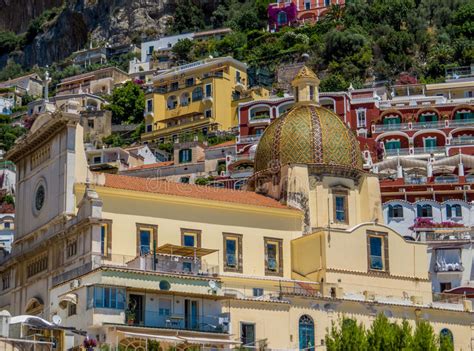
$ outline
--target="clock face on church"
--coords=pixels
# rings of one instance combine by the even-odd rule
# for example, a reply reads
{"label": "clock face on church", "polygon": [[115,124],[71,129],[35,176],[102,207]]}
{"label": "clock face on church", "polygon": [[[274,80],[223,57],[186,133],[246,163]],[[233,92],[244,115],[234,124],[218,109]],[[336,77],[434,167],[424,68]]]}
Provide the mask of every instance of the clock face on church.
{"label": "clock face on church", "polygon": [[42,184],[37,188],[35,196],[35,209],[39,212],[42,208],[44,204],[45,198],[45,189],[43,184]]}

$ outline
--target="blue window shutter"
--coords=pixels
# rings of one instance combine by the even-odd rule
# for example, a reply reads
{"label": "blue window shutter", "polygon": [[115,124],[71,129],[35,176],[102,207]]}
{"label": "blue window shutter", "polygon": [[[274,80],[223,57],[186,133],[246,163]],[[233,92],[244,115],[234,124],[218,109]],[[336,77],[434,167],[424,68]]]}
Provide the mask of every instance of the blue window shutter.
{"label": "blue window shutter", "polygon": [[393,218],[394,213],[393,208],[393,206],[391,205],[389,205],[388,210],[388,216],[389,218]]}
{"label": "blue window shutter", "polygon": [[418,204],[417,207],[417,217],[421,217],[422,215],[422,209],[421,205]]}
{"label": "blue window shutter", "polygon": [[446,207],[447,215],[448,218],[451,218],[452,216],[452,210],[451,205],[448,204]]}

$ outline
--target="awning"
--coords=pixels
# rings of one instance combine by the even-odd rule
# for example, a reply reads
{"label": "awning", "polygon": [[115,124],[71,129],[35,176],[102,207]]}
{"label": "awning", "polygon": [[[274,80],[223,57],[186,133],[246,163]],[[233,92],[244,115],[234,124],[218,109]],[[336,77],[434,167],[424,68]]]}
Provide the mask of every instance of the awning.
{"label": "awning", "polygon": [[228,340],[215,338],[209,338],[189,337],[184,337],[180,336],[179,338],[186,342],[186,343],[193,344],[206,345],[210,344],[217,345],[237,345],[242,343],[239,341]]}
{"label": "awning", "polygon": [[380,174],[380,172],[385,169],[397,169],[398,165],[400,165],[404,168],[414,167],[425,168],[427,164],[427,162],[428,161],[409,158],[405,158],[401,157],[397,157],[391,158],[374,164],[373,166],[377,168]]}
{"label": "awning", "polygon": [[59,305],[62,309],[66,309],[69,302],[70,303],[76,305],[77,303],[77,294],[71,293],[65,295],[60,298]]}
{"label": "awning", "polygon": [[474,168],[474,156],[463,154],[458,154],[451,156],[447,157],[437,160],[433,162],[433,166],[452,166],[457,167],[462,160],[462,162],[465,168]]}
{"label": "awning", "polygon": [[219,251],[215,249],[210,249],[193,247],[183,246],[170,244],[166,244],[157,248],[156,253],[159,254],[164,254],[180,256],[191,257],[201,257]]}
{"label": "awning", "polygon": [[157,340],[169,342],[181,343],[184,341],[180,338],[175,336],[161,335],[147,334],[143,333],[139,333],[120,331],[116,331],[130,337],[140,337],[144,338]]}
{"label": "awning", "polygon": [[160,335],[141,333],[129,332],[117,330],[119,331],[116,331],[128,337],[137,337],[149,339],[159,340],[165,342],[169,342],[179,344],[186,343],[190,344],[207,345],[211,344],[214,345],[238,345],[242,343],[240,341],[236,341],[225,339],[216,338],[208,337],[206,338],[196,337],[178,336]]}
{"label": "awning", "polygon": [[406,174],[415,175],[427,175],[427,171],[426,168],[416,167],[411,167],[413,168],[408,168],[404,170]]}
{"label": "awning", "polygon": [[447,174],[452,175],[456,167],[454,166],[438,165],[440,166],[434,166],[433,169],[433,174],[439,175],[443,174]]}

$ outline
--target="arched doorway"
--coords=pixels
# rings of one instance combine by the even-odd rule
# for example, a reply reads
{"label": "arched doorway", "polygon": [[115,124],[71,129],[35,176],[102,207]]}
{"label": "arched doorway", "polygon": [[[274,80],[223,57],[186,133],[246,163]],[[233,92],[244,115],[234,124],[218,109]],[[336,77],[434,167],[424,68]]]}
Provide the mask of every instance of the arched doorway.
{"label": "arched doorway", "polygon": [[299,348],[306,350],[315,350],[315,340],[314,323],[311,317],[307,315],[302,315],[299,320]]}

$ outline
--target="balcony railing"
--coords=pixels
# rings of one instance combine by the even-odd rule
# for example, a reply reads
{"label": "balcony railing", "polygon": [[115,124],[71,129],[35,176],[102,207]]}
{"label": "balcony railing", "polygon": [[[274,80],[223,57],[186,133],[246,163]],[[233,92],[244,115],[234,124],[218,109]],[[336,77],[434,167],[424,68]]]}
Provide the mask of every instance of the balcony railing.
{"label": "balcony railing", "polygon": [[462,262],[455,262],[449,263],[441,262],[437,262],[434,267],[435,272],[460,272],[464,271],[464,266],[463,268]]}
{"label": "balcony railing", "polygon": [[454,120],[443,120],[428,122],[412,122],[408,123],[388,124],[372,125],[372,133],[379,133],[391,131],[421,130],[426,129],[431,129],[452,128],[466,126],[474,126],[474,119],[464,119],[466,120],[459,119]]}
{"label": "balcony railing", "polygon": [[408,123],[400,123],[398,124],[394,124],[378,125],[374,125],[373,128],[373,132],[375,133],[379,133],[389,131],[396,131],[409,130],[409,126]]}
{"label": "balcony railing", "polygon": [[463,302],[466,298],[464,295],[457,294],[441,293],[433,293],[433,302],[453,303],[454,304],[462,304]]}
{"label": "balcony railing", "polygon": [[453,145],[469,145],[474,144],[474,137],[458,137],[452,139],[450,144]]}
{"label": "balcony railing", "polygon": [[431,147],[419,147],[413,148],[413,152],[415,155],[424,154],[441,154],[446,152],[446,147],[444,146],[435,146]]}
{"label": "balcony railing", "polygon": [[434,178],[435,183],[458,183],[459,181],[459,177],[457,176],[453,176],[449,175],[451,176],[438,176]]}
{"label": "balcony railing", "polygon": [[251,116],[249,120],[249,124],[259,124],[264,123],[268,124],[272,121],[271,120],[269,115],[260,115],[256,116]]}
{"label": "balcony railing", "polygon": [[151,253],[141,256],[119,255],[112,255],[112,257],[107,258],[97,257],[94,261],[95,265],[116,266],[125,267],[134,270],[139,270],[147,272],[157,272],[177,274],[182,274],[200,276],[216,276],[219,272],[219,267],[216,265],[210,265],[204,260],[200,258],[187,257],[183,256],[158,254],[154,255]]}
{"label": "balcony railing", "polygon": [[261,137],[261,135],[247,135],[249,136],[244,136],[238,137],[238,142],[236,143],[241,144],[254,143],[259,141]]}
{"label": "balcony railing", "polygon": [[396,156],[400,155],[401,156],[405,156],[410,154],[410,149],[408,148],[402,148],[398,149],[385,149],[385,156]]}
{"label": "balcony railing", "polygon": [[458,230],[449,230],[449,228],[439,228],[436,230],[425,230],[421,229],[417,231],[416,238],[417,236],[417,241],[460,241],[458,240],[465,241],[474,240],[474,232],[467,228],[461,228]]}
{"label": "balcony railing", "polygon": [[136,311],[131,315],[125,316],[125,320],[124,323],[133,326],[184,330],[188,330],[201,332],[220,333],[229,333],[230,318],[229,314],[207,315],[179,314],[170,313],[170,311],[166,309],[162,309],[161,311],[153,311],[149,310],[141,311]]}
{"label": "balcony railing", "polygon": [[470,174],[472,175],[468,175],[465,177],[465,181],[468,183],[474,183],[474,175]]}
{"label": "balcony railing", "polygon": [[405,177],[405,184],[424,184],[427,182],[427,178],[425,177],[418,177],[413,176],[409,177]]}

